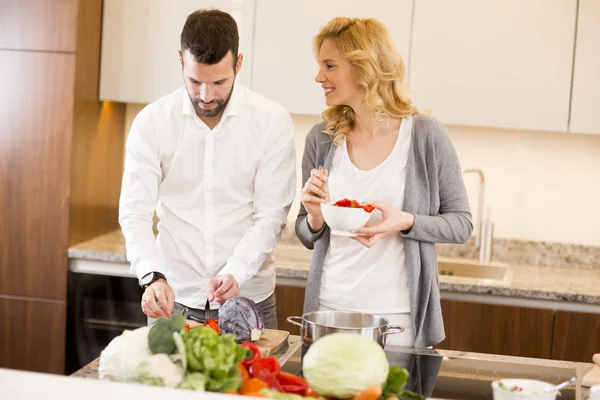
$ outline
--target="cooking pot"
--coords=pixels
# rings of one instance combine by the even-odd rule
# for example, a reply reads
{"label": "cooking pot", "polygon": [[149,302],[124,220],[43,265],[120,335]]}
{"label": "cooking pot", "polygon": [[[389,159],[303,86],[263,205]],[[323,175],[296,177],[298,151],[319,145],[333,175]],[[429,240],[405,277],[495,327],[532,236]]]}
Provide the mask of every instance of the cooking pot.
{"label": "cooking pot", "polygon": [[388,320],[383,317],[367,313],[346,311],[317,311],[304,314],[302,317],[296,316],[287,317],[287,321],[301,328],[301,337],[304,345],[309,346],[320,338],[330,334],[339,332],[354,333],[370,338],[384,347],[387,335],[400,333],[404,331],[404,328],[396,325],[390,325]]}

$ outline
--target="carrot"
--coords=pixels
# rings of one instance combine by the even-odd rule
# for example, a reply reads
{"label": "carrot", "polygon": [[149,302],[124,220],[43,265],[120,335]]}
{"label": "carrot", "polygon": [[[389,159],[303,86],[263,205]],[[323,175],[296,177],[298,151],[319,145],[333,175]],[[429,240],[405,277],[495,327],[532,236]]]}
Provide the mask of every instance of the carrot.
{"label": "carrot", "polygon": [[382,390],[380,386],[371,386],[362,391],[353,398],[353,400],[375,400],[381,396],[382,392]]}

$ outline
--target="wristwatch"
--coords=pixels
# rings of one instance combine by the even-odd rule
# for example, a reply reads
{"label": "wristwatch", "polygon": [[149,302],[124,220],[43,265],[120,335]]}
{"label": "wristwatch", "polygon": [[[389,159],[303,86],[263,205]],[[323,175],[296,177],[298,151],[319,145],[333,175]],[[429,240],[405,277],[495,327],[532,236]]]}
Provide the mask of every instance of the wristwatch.
{"label": "wristwatch", "polygon": [[164,279],[166,282],[166,278],[165,275],[159,272],[154,271],[149,273],[145,275],[141,278],[139,280],[139,286],[145,289],[154,282],[160,279]]}

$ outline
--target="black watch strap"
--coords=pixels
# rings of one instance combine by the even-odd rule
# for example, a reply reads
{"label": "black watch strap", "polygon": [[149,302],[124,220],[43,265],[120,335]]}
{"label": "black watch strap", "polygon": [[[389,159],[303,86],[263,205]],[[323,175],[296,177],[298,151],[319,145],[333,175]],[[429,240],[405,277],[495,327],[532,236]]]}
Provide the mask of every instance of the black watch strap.
{"label": "black watch strap", "polygon": [[141,278],[139,280],[139,286],[143,288],[144,289],[146,288],[154,282],[160,279],[164,279],[166,282],[166,278],[165,275],[159,272],[154,271],[145,275]]}

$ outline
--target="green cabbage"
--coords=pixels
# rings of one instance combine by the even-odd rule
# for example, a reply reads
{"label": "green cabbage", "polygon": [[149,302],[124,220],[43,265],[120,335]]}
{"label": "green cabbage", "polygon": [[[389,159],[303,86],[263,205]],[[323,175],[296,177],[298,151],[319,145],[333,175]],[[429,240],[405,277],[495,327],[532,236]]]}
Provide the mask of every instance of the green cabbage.
{"label": "green cabbage", "polygon": [[371,386],[383,386],[387,379],[389,370],[389,365],[385,354],[381,346],[371,339],[357,334],[347,333],[336,333],[323,337],[312,344],[303,359],[303,375],[311,387],[322,396],[344,399],[351,398]]}

